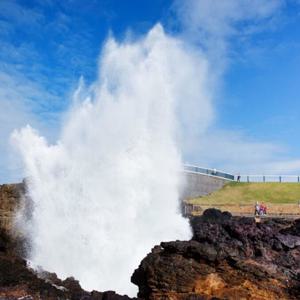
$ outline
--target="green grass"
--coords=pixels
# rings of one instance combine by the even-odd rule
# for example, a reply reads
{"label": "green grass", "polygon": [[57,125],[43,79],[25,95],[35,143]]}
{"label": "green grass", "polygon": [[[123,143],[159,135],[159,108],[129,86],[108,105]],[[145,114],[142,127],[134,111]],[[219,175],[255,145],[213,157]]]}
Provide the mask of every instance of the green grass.
{"label": "green grass", "polygon": [[257,201],[267,203],[279,204],[288,203],[298,203],[300,200],[300,183],[241,183],[233,182],[227,184],[220,190],[213,193],[209,195],[189,200],[188,202],[194,204],[252,204]]}

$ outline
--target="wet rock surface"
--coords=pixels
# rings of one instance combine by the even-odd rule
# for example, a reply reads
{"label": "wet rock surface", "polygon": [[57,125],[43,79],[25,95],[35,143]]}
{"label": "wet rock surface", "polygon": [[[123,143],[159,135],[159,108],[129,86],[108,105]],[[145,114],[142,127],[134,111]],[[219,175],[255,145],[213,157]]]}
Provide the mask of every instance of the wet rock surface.
{"label": "wet rock surface", "polygon": [[[145,299],[199,300],[228,299],[300,299],[300,220],[268,219],[256,224],[254,218],[233,217],[228,213],[209,208],[202,216],[191,219],[191,225],[193,229],[193,238],[189,241],[181,241],[163,242],[154,248],[143,260],[132,276],[131,281],[139,287],[139,297]],[[22,300],[37,299],[62,299],[81,300],[85,299],[110,300],[130,300],[128,296],[121,296],[112,291],[102,292],[95,291],[91,292],[84,291],[77,280],[71,277],[61,281],[55,274],[45,272],[37,273],[28,267],[26,262],[23,258],[26,253],[26,244],[20,236],[11,234],[12,224],[12,217],[16,208],[20,203],[20,194],[24,192],[24,185],[0,185],[0,207],[1,211],[0,234],[0,299]]]}
{"label": "wet rock surface", "polygon": [[95,291],[89,292],[83,290],[78,281],[71,277],[61,281],[54,273],[42,272],[37,273],[29,267],[27,265],[26,261],[20,257],[19,242],[15,240],[7,234],[6,230],[0,228],[0,300],[22,300],[38,300],[36,299],[62,300],[66,299],[73,300],[127,300],[132,299],[126,296],[121,296],[112,291],[100,292]]}
{"label": "wet rock surface", "polygon": [[253,218],[233,217],[228,213],[223,213],[214,209],[208,209],[202,216],[191,219],[191,223],[193,230],[193,238],[189,241],[164,242],[153,248],[151,253],[143,260],[132,276],[132,282],[139,286],[139,297],[147,299],[300,299],[300,220],[293,221],[278,219],[269,219],[257,224]]}
{"label": "wet rock surface", "polygon": [[29,267],[25,259],[28,245],[25,240],[15,226],[14,217],[18,209],[26,207],[22,211],[23,213],[30,214],[30,209],[31,201],[27,198],[26,191],[26,184],[23,182],[18,184],[8,184],[0,185],[0,300],[34,300],[38,299],[61,300],[65,299],[74,300],[127,300],[132,298],[119,295],[112,291],[100,292],[96,291],[88,292],[83,290],[77,280],[71,277],[61,281],[55,274],[46,272],[40,272],[38,273]]}

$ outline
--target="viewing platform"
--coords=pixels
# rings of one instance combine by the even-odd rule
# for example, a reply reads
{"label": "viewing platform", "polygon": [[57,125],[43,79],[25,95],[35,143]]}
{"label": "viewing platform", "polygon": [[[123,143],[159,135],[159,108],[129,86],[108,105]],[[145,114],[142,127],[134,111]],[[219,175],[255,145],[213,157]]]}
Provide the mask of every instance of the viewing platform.
{"label": "viewing platform", "polygon": [[200,167],[192,165],[184,165],[184,171],[186,172],[193,173],[197,173],[209,176],[219,177],[220,178],[232,181],[235,179],[235,176],[232,174],[217,170],[218,169],[212,169]]}
{"label": "viewing platform", "polygon": [[[215,169],[201,167],[193,165],[186,164],[185,166],[184,164],[184,171],[190,173],[194,173],[221,178],[229,181],[252,182],[258,183],[261,182],[275,182],[300,183],[300,175],[269,175],[261,174],[257,175],[253,174],[246,174],[236,175]],[[237,178],[240,177],[239,179]]]}
{"label": "viewing platform", "polygon": [[235,179],[234,175],[219,170],[206,168],[190,165],[184,165],[185,179],[184,189],[183,190],[181,196],[182,199],[187,199],[207,195],[213,192],[222,188],[227,182],[231,182]]}

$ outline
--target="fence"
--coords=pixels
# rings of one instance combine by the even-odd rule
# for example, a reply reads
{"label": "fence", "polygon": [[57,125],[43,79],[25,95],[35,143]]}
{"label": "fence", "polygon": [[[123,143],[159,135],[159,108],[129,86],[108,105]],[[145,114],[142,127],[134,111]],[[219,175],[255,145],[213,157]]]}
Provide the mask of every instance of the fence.
{"label": "fence", "polygon": [[[300,183],[300,175],[240,175],[240,181],[243,182],[279,182]],[[205,168],[192,165],[184,165],[184,170],[187,172],[197,173],[226,179],[230,181],[238,180],[238,176],[228,173],[214,169]]]}
{"label": "fence", "polygon": [[[300,183],[300,175],[240,175],[240,181],[243,182],[258,182],[256,183],[263,182],[279,182],[279,183],[283,182],[296,183]],[[235,179],[237,179],[237,176],[235,176]]]}
{"label": "fence", "polygon": [[186,172],[190,172],[204,174],[210,176],[220,177],[228,180],[232,180],[232,182],[235,178],[235,176],[231,174],[227,173],[214,169],[203,168],[201,167],[190,165],[186,165],[185,164],[184,169]]}

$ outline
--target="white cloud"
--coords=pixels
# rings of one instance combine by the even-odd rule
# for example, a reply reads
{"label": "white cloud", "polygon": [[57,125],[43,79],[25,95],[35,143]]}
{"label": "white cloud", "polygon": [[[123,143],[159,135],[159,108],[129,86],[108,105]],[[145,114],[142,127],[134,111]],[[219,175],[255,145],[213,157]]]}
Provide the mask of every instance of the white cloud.
{"label": "white cloud", "polygon": [[[256,25],[261,25],[259,30],[264,30],[267,22],[273,19],[279,12],[284,3],[282,0],[228,0],[224,1],[214,0],[193,0],[181,1],[177,0],[174,5],[180,21],[185,32],[196,35],[194,39],[205,45],[210,40],[226,43],[226,39],[231,36],[235,35],[252,34],[253,30],[248,31]],[[239,28],[238,25],[244,25]]]}
{"label": "white cloud", "polygon": [[[51,14],[45,14],[45,1],[37,5],[30,7],[20,1],[10,0],[2,0],[0,4],[0,125],[0,182],[21,180],[23,174],[20,173],[20,162],[16,160],[9,145],[9,136],[13,129],[29,124],[39,129],[52,141],[55,137],[59,123],[59,119],[69,102],[68,93],[78,79],[73,70],[87,71],[93,61],[86,58],[91,56],[89,51],[92,47],[89,42],[89,32],[83,28],[82,32],[71,32],[72,18],[66,15],[58,8]],[[51,35],[55,34],[56,39],[44,45],[47,51],[40,51],[41,32]]]}
{"label": "white cloud", "polygon": [[[280,0],[229,0],[225,1],[211,0],[192,0],[182,1],[176,0],[174,6],[179,20],[182,26],[182,36],[185,40],[182,45],[192,58],[198,57],[201,62],[197,67],[202,70],[201,75],[193,74],[194,80],[187,83],[184,98],[193,100],[178,103],[177,110],[181,124],[182,131],[179,138],[183,146],[184,156],[187,161],[199,163],[209,167],[214,166],[234,171],[244,169],[245,171],[284,170],[284,165],[290,166],[286,171],[296,172],[297,160],[290,160],[288,151],[283,151],[280,145],[269,142],[256,141],[238,132],[216,129],[212,130],[218,111],[214,99],[221,84],[223,75],[232,53],[233,45],[232,40],[246,39],[266,27],[270,26],[281,12],[284,2]],[[58,95],[66,86],[71,88],[72,82],[67,71],[70,63],[80,69],[91,69],[92,60],[86,64],[90,37],[87,29],[83,33],[72,33],[68,27],[72,17],[58,12],[54,20],[45,20],[42,14],[43,6],[38,9],[26,9],[15,1],[2,1],[0,15],[3,19],[0,23],[1,44],[0,69],[0,103],[3,108],[0,112],[0,126],[1,134],[0,151],[6,155],[2,155],[1,171],[5,179],[7,157],[7,138],[13,127],[19,127],[27,123],[36,123],[35,127],[44,127],[46,135],[54,135],[51,127],[57,127],[57,114],[51,110],[61,109],[63,95]],[[35,49],[35,45],[28,43],[22,43],[17,46],[11,43],[7,37],[15,30],[15,26],[27,24],[39,32],[42,22],[46,22],[45,30],[53,30],[57,28],[58,34],[68,35],[69,39],[63,43],[56,43],[57,58],[61,60],[64,68],[58,72],[43,65],[43,59]],[[185,76],[185,64],[181,64],[181,75]],[[178,68],[178,63],[174,61],[174,73]],[[199,99],[195,99],[194,94],[198,94]],[[20,14],[24,15],[17,20]],[[246,54],[248,49],[244,49]]]}
{"label": "white cloud", "polygon": [[270,28],[280,13],[284,4],[284,0],[228,0],[224,1],[214,0],[188,0],[186,1],[176,0],[173,7],[176,13],[184,35],[189,40],[201,46],[206,52],[209,57],[213,68],[217,68],[214,73],[222,74],[227,65],[234,50],[233,44],[240,42],[238,55],[241,55],[241,49],[246,40],[253,34]]}
{"label": "white cloud", "polygon": [[228,0],[224,1],[214,0],[189,0],[185,1],[175,1],[175,7],[177,8],[180,19],[186,28],[189,30],[212,34],[218,36],[226,36],[238,33],[235,27],[237,22],[245,22],[250,21],[259,22],[263,19],[272,18],[273,16],[284,3],[282,0]]}
{"label": "white cloud", "polygon": [[44,19],[43,15],[42,14],[39,10],[35,9],[26,8],[18,3],[17,1],[13,0],[1,0],[0,3],[0,16],[7,20],[13,21],[15,25],[16,24],[17,24],[21,26],[35,26],[36,24],[41,23]]}
{"label": "white cloud", "polygon": [[189,156],[191,160],[190,162],[206,167],[216,168],[222,170],[235,174],[239,173],[246,174],[295,174],[300,171],[299,159],[289,158],[289,150],[283,145],[276,144],[269,141],[258,141],[250,138],[241,132],[237,132],[217,129],[210,129],[201,136],[200,142],[196,141],[191,147],[192,151]]}
{"label": "white cloud", "polygon": [[[270,29],[282,11],[286,1],[278,0],[229,0],[225,1],[211,0],[191,0],[183,1],[177,0],[173,7],[176,13],[182,29],[182,36],[186,41],[200,47],[206,55],[208,62],[207,75],[211,84],[210,88],[214,90],[211,99],[215,97],[224,79],[224,71],[230,67],[230,62],[237,43],[249,39],[258,32]],[[211,118],[204,132],[197,132],[193,137],[189,137],[185,143],[185,157],[187,161],[205,166],[219,168],[229,172],[260,173],[295,173],[300,171],[299,160],[290,158],[289,149],[271,141],[256,140],[239,131],[217,128]],[[238,55],[248,54],[251,41],[239,50]],[[201,121],[201,118],[192,123],[196,129]],[[218,108],[214,102],[213,106],[216,115],[218,115]],[[198,108],[204,116],[207,111],[199,106]]]}
{"label": "white cloud", "polygon": [[51,101],[54,97],[46,91],[36,82],[34,82],[15,70],[12,70],[13,66],[8,66],[5,71],[0,69],[0,154],[0,182],[7,182],[20,181],[23,177],[21,163],[11,150],[10,143],[10,135],[14,129],[30,124],[43,131],[44,134],[53,139],[54,133],[57,129],[57,116],[50,112],[47,112],[48,110],[43,101],[37,101],[38,98],[46,101]]}

